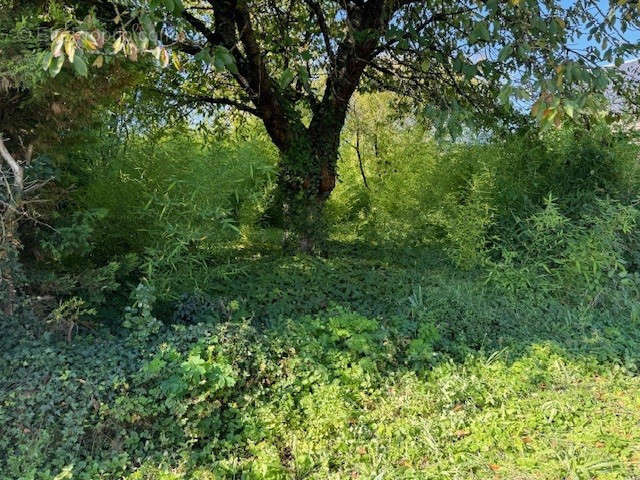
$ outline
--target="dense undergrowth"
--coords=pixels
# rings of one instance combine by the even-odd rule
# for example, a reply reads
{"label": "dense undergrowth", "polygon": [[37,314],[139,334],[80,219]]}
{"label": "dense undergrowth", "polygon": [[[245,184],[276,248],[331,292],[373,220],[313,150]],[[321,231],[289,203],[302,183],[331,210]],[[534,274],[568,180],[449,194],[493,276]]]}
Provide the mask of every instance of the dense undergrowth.
{"label": "dense undergrowth", "polygon": [[115,478],[135,472],[130,478],[495,478],[629,478],[639,473],[640,346],[638,301],[624,292],[606,291],[596,304],[575,308],[553,298],[520,297],[516,302],[498,288],[486,286],[478,275],[461,273],[425,251],[383,251],[351,245],[333,245],[331,258],[267,256],[217,268],[211,279],[216,285],[216,296],[183,299],[174,318],[166,320],[153,335],[143,338],[104,328],[76,336],[70,344],[48,333],[43,337],[34,324],[14,322],[2,338],[2,424],[3,475],[8,478],[51,478],[67,470],[77,478]]}
{"label": "dense undergrowth", "polygon": [[[280,231],[270,227],[267,213],[276,158],[258,130],[217,140],[187,131],[121,141],[112,136],[89,134],[70,152],[51,152],[50,166],[65,170],[71,188],[46,215],[56,230],[25,229],[23,305],[17,315],[4,319],[0,350],[0,477],[13,479],[140,478],[420,478],[625,479],[640,475],[640,289],[639,179],[637,145],[625,135],[597,126],[588,131],[569,127],[543,134],[526,132],[480,142],[438,143],[420,126],[395,125],[379,132],[374,125],[359,133],[359,152],[346,142],[342,152],[341,181],[327,208],[329,238],[317,257],[283,253]],[[355,127],[347,124],[347,140]]]}

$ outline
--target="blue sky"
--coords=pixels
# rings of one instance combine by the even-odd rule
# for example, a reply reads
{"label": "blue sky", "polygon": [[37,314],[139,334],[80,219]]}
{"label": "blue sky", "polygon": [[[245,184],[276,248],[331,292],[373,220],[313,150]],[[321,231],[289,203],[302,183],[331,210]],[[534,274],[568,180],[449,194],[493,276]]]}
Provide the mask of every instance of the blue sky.
{"label": "blue sky", "polygon": [[[585,32],[583,36],[574,40],[572,47],[579,49],[584,49],[591,45],[597,45],[594,39],[588,41],[588,31],[585,27]],[[626,40],[632,43],[640,43],[640,31],[632,29],[629,29],[624,35]],[[602,11],[606,13],[609,8],[609,2],[605,0],[599,0],[597,3]],[[562,0],[561,3],[564,7],[571,7],[576,2],[568,0]],[[624,60],[632,60],[632,57],[629,57]]]}

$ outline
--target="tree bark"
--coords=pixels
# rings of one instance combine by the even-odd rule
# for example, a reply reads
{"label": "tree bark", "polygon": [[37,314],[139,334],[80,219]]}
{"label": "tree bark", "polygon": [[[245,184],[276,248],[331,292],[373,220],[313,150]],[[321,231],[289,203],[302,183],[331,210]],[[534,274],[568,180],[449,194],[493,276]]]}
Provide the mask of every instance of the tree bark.
{"label": "tree bark", "polygon": [[280,224],[285,228],[285,242],[291,249],[309,252],[322,243],[326,233],[326,226],[323,215],[323,210],[326,202],[336,185],[338,148],[327,148],[327,135],[312,137],[307,129],[297,134],[296,139],[289,148],[281,151],[277,189],[272,212],[276,217],[280,217]]}

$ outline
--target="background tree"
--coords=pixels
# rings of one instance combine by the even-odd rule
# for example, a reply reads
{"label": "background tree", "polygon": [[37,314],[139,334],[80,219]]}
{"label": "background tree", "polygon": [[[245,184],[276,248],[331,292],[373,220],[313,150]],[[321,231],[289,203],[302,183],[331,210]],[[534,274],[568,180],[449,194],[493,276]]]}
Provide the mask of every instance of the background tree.
{"label": "background tree", "polygon": [[155,87],[179,103],[238,110],[259,117],[281,154],[277,202],[292,228],[299,233],[303,250],[311,246],[323,206],[336,184],[338,147],[350,100],[358,88],[392,90],[408,105],[427,105],[433,116],[455,133],[465,121],[476,118],[513,122],[514,112],[510,101],[524,102],[543,123],[558,123],[582,108],[589,93],[605,90],[616,71],[599,67],[608,62],[620,63],[638,50],[638,44],[627,40],[638,27],[638,5],[634,2],[613,2],[604,10],[600,2],[581,0],[568,5],[552,0],[467,1],[443,2],[428,0],[238,0],[184,1],[180,0],[110,1],[115,16],[108,29],[117,32],[112,41],[104,43],[96,21],[86,18],[78,27],[55,31],[50,54],[43,62],[55,75],[66,56],[79,75],[87,75],[87,53],[96,54],[96,67],[122,53],[135,62],[143,52],[151,52],[164,67],[172,61],[179,71],[158,82]]}

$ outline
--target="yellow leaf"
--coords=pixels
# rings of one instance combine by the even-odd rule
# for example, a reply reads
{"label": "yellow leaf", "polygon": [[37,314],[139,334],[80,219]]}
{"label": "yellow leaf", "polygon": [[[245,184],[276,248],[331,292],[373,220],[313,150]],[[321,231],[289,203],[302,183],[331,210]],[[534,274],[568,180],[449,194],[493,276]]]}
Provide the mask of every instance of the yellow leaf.
{"label": "yellow leaf", "polygon": [[114,54],[118,54],[122,49],[124,45],[122,36],[119,36],[114,42],[113,46],[113,50]]}
{"label": "yellow leaf", "polygon": [[76,43],[75,39],[76,38],[71,35],[67,35],[64,41],[64,49],[70,63],[74,62],[76,47]]}
{"label": "yellow leaf", "polygon": [[149,51],[158,61],[160,60],[161,52],[162,51],[161,47],[155,47],[155,48]]}
{"label": "yellow leaf", "polygon": [[171,56],[173,64],[177,71],[181,69],[181,64],[180,59],[177,53],[173,51]]}
{"label": "yellow leaf", "polygon": [[127,45],[127,55],[130,61],[135,62],[137,61],[138,57],[138,52],[139,52],[138,48],[136,44],[130,41]]}
{"label": "yellow leaf", "polygon": [[61,56],[63,52],[63,48],[65,40],[67,34],[66,32],[60,31],[57,35],[53,42],[52,47],[52,53],[55,58],[57,58]]}
{"label": "yellow leaf", "polygon": [[169,64],[169,55],[167,50],[163,48],[160,53],[160,62],[163,68],[166,68]]}
{"label": "yellow leaf", "polygon": [[88,50],[95,51],[98,47],[98,43],[91,33],[86,32],[82,32],[82,45]]}
{"label": "yellow leaf", "polygon": [[102,67],[104,63],[104,57],[101,55],[96,58],[97,59],[93,62],[93,66],[97,68],[102,68]]}

